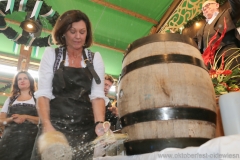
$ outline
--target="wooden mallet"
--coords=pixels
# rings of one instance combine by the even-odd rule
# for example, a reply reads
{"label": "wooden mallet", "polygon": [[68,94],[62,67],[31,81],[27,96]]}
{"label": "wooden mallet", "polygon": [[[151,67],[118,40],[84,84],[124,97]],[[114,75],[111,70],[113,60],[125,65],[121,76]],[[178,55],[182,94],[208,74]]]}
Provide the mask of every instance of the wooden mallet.
{"label": "wooden mallet", "polygon": [[44,133],[41,135],[40,136],[38,142],[38,150],[41,155],[41,159],[44,160],[71,160],[72,158],[72,151],[65,136],[61,132],[57,131],[52,131],[50,132]]}

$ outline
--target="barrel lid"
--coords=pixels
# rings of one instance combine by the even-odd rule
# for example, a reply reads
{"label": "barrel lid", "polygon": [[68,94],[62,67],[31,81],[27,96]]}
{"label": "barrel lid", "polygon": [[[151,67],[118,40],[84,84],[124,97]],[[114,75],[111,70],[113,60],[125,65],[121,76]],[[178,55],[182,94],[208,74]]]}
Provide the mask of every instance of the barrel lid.
{"label": "barrel lid", "polygon": [[181,34],[173,33],[163,33],[161,34],[157,33],[149,36],[144,37],[136,40],[130,44],[128,46],[125,53],[123,54],[125,55],[124,58],[133,50],[139,47],[150,43],[157,42],[161,42],[170,41],[186,43],[195,47],[198,48],[196,42],[191,38],[187,36]]}

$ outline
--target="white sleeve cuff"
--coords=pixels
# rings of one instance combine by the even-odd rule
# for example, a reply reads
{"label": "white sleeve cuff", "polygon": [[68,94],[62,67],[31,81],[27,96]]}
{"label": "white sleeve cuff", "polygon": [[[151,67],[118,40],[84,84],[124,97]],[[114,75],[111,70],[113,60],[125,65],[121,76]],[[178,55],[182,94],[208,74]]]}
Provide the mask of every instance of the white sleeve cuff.
{"label": "white sleeve cuff", "polygon": [[54,99],[55,98],[52,93],[52,89],[41,89],[43,90],[39,90],[34,93],[34,95],[36,99],[40,97],[46,97],[51,100],[52,99]]}
{"label": "white sleeve cuff", "polygon": [[4,103],[3,108],[2,106],[1,112],[7,113],[8,111],[9,104],[10,102],[10,98],[8,97]]}

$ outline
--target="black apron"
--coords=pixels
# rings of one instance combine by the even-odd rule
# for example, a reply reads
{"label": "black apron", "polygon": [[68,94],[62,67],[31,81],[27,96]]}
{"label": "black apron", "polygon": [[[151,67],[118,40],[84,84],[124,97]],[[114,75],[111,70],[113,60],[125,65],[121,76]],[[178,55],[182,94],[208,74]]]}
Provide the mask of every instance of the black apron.
{"label": "black apron", "polygon": [[[28,121],[23,122],[25,123],[19,124],[18,124],[14,122],[9,123],[7,126],[5,126],[4,132],[1,140],[0,141],[0,160],[29,160],[31,156],[33,147],[38,130],[38,129],[37,125],[32,123]],[[7,117],[11,117],[12,114],[22,114],[34,116],[37,116],[37,111],[35,105],[23,103],[19,103],[19,104],[10,105],[8,111]]]}
{"label": "black apron", "polygon": [[[81,68],[65,67],[64,65],[65,55],[63,55],[63,60],[60,65],[59,69],[55,72],[54,77],[52,83],[53,91],[53,95],[56,97],[50,101],[50,119],[53,126],[56,130],[62,132],[66,137],[69,143],[72,148],[73,156],[72,160],[84,160],[93,159],[93,147],[89,145],[89,142],[93,141],[96,137],[95,131],[94,118],[92,107],[89,97],[90,92],[93,78],[87,67],[85,68]],[[36,156],[32,155],[32,160],[40,160],[40,155]],[[41,126],[40,131],[39,136],[41,133]]]}

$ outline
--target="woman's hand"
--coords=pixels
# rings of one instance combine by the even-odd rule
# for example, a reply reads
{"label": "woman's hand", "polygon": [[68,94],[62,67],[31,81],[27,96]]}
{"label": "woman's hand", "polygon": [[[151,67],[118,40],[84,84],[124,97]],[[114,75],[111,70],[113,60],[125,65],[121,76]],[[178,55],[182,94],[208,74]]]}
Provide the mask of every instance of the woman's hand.
{"label": "woman's hand", "polygon": [[112,113],[113,114],[116,116],[118,116],[118,108],[114,106],[110,107],[107,109],[110,110]]}
{"label": "woman's hand", "polygon": [[21,123],[25,122],[26,118],[26,115],[14,114],[12,116],[14,122],[19,124],[23,124]]}
{"label": "woman's hand", "polygon": [[111,126],[109,122],[107,120],[106,122],[100,123],[97,124],[95,128],[95,133],[99,136],[101,136],[108,132],[111,132],[110,127]]}

